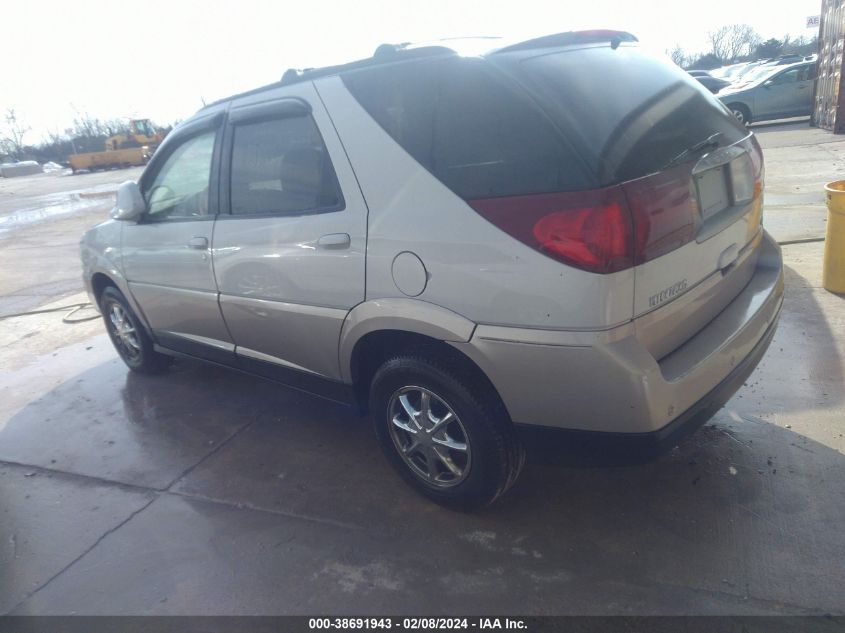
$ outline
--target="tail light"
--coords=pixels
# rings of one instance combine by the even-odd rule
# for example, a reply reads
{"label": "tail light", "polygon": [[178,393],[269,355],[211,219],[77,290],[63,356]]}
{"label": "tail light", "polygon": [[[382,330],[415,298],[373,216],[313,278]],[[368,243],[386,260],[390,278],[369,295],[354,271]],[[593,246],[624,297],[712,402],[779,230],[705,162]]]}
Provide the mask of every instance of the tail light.
{"label": "tail light", "polygon": [[594,191],[542,194],[470,200],[470,206],[492,223],[515,238],[549,256],[581,269],[597,273],[612,273],[631,267],[633,260],[633,230],[623,191],[618,186]]}
{"label": "tail light", "polygon": [[697,211],[690,187],[690,169],[682,167],[605,189],[590,191],[544,194],[473,200],[467,201],[477,212],[502,230],[537,250],[566,264],[595,273],[607,274],[620,271],[656,258],[694,239]]}
{"label": "tail light", "polygon": [[668,253],[693,240],[697,229],[698,209],[697,202],[693,191],[691,169],[690,165],[683,165],[666,171],[622,184],[632,216],[635,234],[635,251],[634,264],[639,265]]}
{"label": "tail light", "polygon": [[750,144],[749,151],[749,155],[751,159],[754,177],[754,197],[755,199],[761,196],[763,191],[765,174],[765,169],[762,150],[755,136],[751,136],[750,140],[745,143],[747,148]]}
{"label": "tail light", "polygon": [[[604,189],[467,200],[468,204],[477,212],[499,228],[529,246],[568,265],[599,274],[613,273],[653,260],[694,240],[701,221],[692,176],[693,161],[670,169]],[[757,200],[762,193],[764,175],[763,156],[756,139],[752,136],[741,143],[748,153],[753,181],[751,200]],[[756,230],[756,223],[749,223],[750,227]]]}

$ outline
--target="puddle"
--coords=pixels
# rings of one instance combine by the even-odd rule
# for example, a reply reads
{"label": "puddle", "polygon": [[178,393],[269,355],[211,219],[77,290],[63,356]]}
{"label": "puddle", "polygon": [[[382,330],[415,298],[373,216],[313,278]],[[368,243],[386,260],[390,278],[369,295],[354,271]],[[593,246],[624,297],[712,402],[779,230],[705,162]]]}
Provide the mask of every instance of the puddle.
{"label": "puddle", "polygon": [[106,204],[113,195],[113,190],[93,188],[88,190],[70,193],[61,193],[45,195],[31,200],[28,207],[0,216],[0,234],[16,228],[37,223],[52,218],[71,214]]}

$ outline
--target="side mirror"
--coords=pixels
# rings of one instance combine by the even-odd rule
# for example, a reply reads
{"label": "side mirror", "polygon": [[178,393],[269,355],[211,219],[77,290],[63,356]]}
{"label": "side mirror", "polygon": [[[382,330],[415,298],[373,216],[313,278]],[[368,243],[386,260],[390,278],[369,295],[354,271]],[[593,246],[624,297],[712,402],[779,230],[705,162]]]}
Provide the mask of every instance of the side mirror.
{"label": "side mirror", "polygon": [[134,220],[141,216],[146,210],[146,204],[137,183],[133,181],[125,181],[118,187],[116,205],[111,212],[110,217],[115,220],[128,221]]}

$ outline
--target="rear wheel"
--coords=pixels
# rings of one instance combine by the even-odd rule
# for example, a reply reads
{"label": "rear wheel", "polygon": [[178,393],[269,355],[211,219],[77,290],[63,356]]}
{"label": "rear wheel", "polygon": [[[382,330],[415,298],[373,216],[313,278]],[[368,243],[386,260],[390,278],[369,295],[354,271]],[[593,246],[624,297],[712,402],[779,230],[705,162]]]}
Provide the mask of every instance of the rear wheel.
{"label": "rear wheel", "polygon": [[387,458],[405,480],[419,492],[438,503],[461,509],[472,509],[491,504],[514,484],[524,462],[524,453],[505,408],[493,390],[446,361],[417,354],[407,354],[390,359],[379,368],[371,382],[370,405],[376,435]]}
{"label": "rear wheel", "polygon": [[100,298],[100,306],[107,331],[116,350],[124,362],[131,370],[146,374],[156,374],[165,371],[172,361],[171,357],[157,352],[153,349],[153,343],[123,295],[116,287],[109,286],[103,292]]}
{"label": "rear wheel", "polygon": [[747,126],[751,123],[751,115],[748,107],[743,104],[739,103],[735,103],[728,106],[731,111],[737,120]]}

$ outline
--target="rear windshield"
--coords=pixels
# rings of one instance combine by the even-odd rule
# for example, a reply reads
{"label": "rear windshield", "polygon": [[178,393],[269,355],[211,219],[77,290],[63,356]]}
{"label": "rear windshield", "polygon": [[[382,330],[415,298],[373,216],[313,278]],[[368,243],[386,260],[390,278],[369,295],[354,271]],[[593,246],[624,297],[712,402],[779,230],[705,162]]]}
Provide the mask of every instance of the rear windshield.
{"label": "rear windshield", "polygon": [[720,146],[729,145],[747,136],[745,128],[726,112],[724,106],[697,81],[667,59],[645,53],[637,46],[624,44],[615,49],[610,46],[597,46],[529,56],[508,54],[492,55],[490,59],[512,75],[538,100],[557,126],[575,145],[579,153],[594,171],[602,185],[625,181],[659,171],[665,164],[684,150],[718,132]]}
{"label": "rear windshield", "polygon": [[352,94],[382,128],[423,166],[462,198],[473,199],[587,189],[595,186],[595,180],[573,147],[558,133],[549,118],[524,91],[485,61],[477,58],[446,57],[408,62],[353,71],[343,75],[343,80]]}

